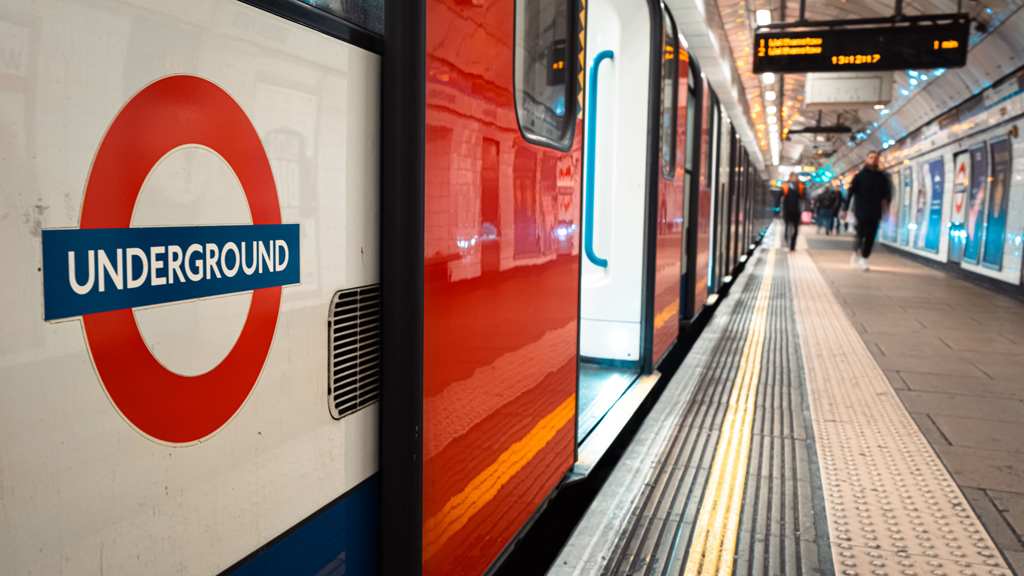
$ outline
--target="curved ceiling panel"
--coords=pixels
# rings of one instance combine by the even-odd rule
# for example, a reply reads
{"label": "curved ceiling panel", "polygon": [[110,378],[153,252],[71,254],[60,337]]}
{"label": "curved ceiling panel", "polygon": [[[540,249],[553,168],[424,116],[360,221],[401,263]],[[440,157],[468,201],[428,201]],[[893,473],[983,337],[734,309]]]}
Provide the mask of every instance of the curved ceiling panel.
{"label": "curved ceiling panel", "polygon": [[966,67],[944,71],[915,71],[899,72],[894,83],[894,101],[890,106],[891,114],[872,120],[872,114],[861,114],[862,125],[854,127],[857,132],[866,136],[855,146],[847,146],[832,159],[833,172],[840,174],[857,167],[869,151],[884,148],[905,137],[1024,65],[1024,11],[1020,10],[1024,0],[1014,0],[1000,3],[1001,13],[994,10],[989,24],[994,27],[983,36],[975,31]]}
{"label": "curved ceiling panel", "polygon": [[[782,164],[853,165],[861,160],[868,149],[882,146],[881,133],[886,135],[885,142],[900,138],[1024,64],[1024,24],[1017,13],[1024,0],[903,0],[903,14],[910,15],[955,13],[961,8],[983,27],[972,31],[968,66],[960,70],[936,71],[894,71],[893,98],[888,108],[877,110],[865,107],[842,111],[804,112],[802,108],[805,74],[776,75],[774,83],[766,85],[760,75],[753,74],[750,53],[753,44],[754,14],[756,10],[770,10],[774,22],[797,20],[799,2],[795,0],[718,0],[716,24],[727,30],[727,39],[716,38],[716,47],[733,69],[737,83],[746,93],[746,102],[742,106],[750,115],[754,138],[768,158],[769,154],[766,107],[776,105],[783,130],[840,123],[851,127],[862,136],[852,147],[849,134],[816,135],[792,134],[782,145],[780,159]],[[814,21],[887,17],[893,14],[894,0],[806,0],[805,18],[811,25]],[[693,26],[702,25],[705,13],[717,7],[711,0],[666,0],[674,12],[680,4],[700,4],[701,22],[693,22]],[[770,103],[764,99],[767,91],[776,91],[776,100]]]}

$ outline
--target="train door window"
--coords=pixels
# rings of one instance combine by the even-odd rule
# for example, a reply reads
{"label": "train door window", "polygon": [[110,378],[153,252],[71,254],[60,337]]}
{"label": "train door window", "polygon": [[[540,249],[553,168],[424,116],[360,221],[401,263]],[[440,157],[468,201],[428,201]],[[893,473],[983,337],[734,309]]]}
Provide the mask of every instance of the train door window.
{"label": "train door window", "polygon": [[676,160],[676,128],[678,104],[676,95],[677,91],[679,63],[678,58],[678,38],[672,18],[666,9],[662,6],[663,25],[662,44],[661,127],[660,125],[662,175],[665,179],[674,180]]}
{"label": "train door window", "polygon": [[572,59],[570,51],[573,21],[572,16],[573,0],[516,0],[515,12],[514,90],[519,127],[524,138],[532,143],[564,151],[569,149],[576,117],[574,101],[570,88],[575,75],[572,70]]}
{"label": "train door window", "polygon": [[348,22],[380,35],[384,35],[384,0],[299,0],[304,3],[312,6]]}
{"label": "train door window", "polygon": [[697,96],[695,78],[699,78],[699,74],[693,64],[691,59],[687,76],[687,99],[686,138],[684,164],[685,170],[689,173],[694,169],[693,156],[695,141],[698,136],[695,124],[698,112],[697,107]]}
{"label": "train door window", "polygon": [[685,170],[689,173],[693,170],[693,152],[694,142],[697,136],[695,129],[696,101],[694,92],[691,88],[689,91],[687,102],[686,135],[686,145],[684,161]]}

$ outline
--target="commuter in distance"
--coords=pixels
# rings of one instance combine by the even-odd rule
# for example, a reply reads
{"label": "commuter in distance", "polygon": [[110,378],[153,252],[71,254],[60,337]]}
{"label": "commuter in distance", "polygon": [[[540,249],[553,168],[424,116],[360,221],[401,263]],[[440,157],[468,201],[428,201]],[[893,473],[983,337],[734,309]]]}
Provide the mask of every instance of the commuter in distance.
{"label": "commuter in distance", "polygon": [[888,175],[879,168],[879,152],[873,151],[868,153],[864,168],[854,176],[849,188],[849,194],[844,204],[842,216],[845,220],[851,201],[854,206],[856,237],[850,263],[851,267],[859,265],[866,272],[869,268],[868,262],[878,230],[881,217],[887,211],[892,194],[891,183]]}
{"label": "commuter in distance", "polygon": [[840,206],[842,202],[842,197],[836,188],[833,181],[817,199],[818,205],[818,234],[824,226],[826,235],[830,234],[834,225],[837,210]]}
{"label": "commuter in distance", "polygon": [[801,222],[802,202],[804,195],[804,185],[800,182],[797,174],[794,172],[789,175],[789,180],[783,187],[782,209],[786,227],[786,240],[788,241],[790,251],[795,250],[797,236]]}

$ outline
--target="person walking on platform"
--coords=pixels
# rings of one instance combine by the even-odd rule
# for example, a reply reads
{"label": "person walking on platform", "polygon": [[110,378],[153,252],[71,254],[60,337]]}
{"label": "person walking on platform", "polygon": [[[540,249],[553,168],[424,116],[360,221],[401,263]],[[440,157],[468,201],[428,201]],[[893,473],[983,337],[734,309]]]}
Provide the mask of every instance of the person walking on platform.
{"label": "person walking on platform", "polygon": [[865,271],[869,270],[868,259],[871,254],[881,217],[887,210],[892,194],[890,177],[878,167],[879,154],[876,150],[868,153],[864,168],[854,176],[849,188],[849,194],[843,206],[843,218],[845,219],[850,203],[853,202],[855,219],[856,237],[853,254],[850,261],[852,267],[858,265]]}
{"label": "person walking on platform", "polygon": [[784,214],[786,239],[788,241],[790,251],[795,250],[797,235],[801,221],[802,207],[802,201],[804,194],[804,185],[799,180],[798,175],[794,172],[789,175],[789,180],[783,187],[782,209]]}
{"label": "person walking on platform", "polygon": [[841,196],[831,183],[823,193],[818,196],[818,233],[820,234],[821,228],[824,227],[827,236],[831,233],[836,214],[836,210],[840,207],[841,200]]}
{"label": "person walking on platform", "polygon": [[838,236],[842,231],[842,224],[840,216],[840,211],[845,200],[840,183],[837,179],[834,183],[836,200],[835,213],[835,217],[833,221],[833,230]]}

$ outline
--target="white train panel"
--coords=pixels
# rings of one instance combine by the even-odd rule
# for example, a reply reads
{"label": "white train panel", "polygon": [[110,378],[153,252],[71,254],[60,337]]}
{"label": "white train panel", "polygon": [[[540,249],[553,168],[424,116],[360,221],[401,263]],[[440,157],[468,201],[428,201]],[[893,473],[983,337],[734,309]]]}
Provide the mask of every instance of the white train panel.
{"label": "white train panel", "polygon": [[[334,420],[328,406],[327,313],[336,291],[378,283],[379,103],[380,57],[234,0],[162,2],[52,1],[27,3],[2,0],[0,8],[0,231],[2,245],[0,360],[0,574],[207,574],[222,571],[374,475],[377,469],[377,405]],[[194,424],[217,403],[224,367],[234,359],[253,374],[237,405],[211,424]],[[237,114],[229,130],[191,89],[210,95]],[[223,132],[211,140],[167,141],[167,134],[204,132],[210,123]],[[269,350],[248,347],[250,324],[261,323]],[[170,147],[151,167],[138,164],[152,145]],[[145,176],[134,202],[125,179],[139,172]],[[141,354],[127,354],[133,325],[144,343]],[[87,333],[81,316],[112,320]],[[158,88],[176,83],[188,87],[180,99]],[[194,238],[219,231],[239,237],[201,242]],[[62,234],[71,244],[51,244],[44,269],[43,245]],[[257,302],[277,289],[281,299],[277,306]],[[264,267],[281,275],[278,280],[258,279]],[[58,247],[78,258],[70,271]],[[282,228],[264,228],[273,212]],[[256,238],[271,229],[290,236]],[[256,147],[239,152],[231,147],[253,141]],[[99,150],[112,145],[107,161]]]}

